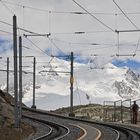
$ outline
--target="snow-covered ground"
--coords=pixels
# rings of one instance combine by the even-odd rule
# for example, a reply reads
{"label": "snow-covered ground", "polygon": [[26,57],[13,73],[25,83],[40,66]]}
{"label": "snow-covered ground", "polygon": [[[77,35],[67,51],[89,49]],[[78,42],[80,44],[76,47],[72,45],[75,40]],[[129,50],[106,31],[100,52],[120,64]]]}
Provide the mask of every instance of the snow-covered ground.
{"label": "snow-covered ground", "polygon": [[[126,85],[130,87],[133,85],[132,89],[136,90],[139,91],[139,81],[138,79],[133,79],[134,75],[131,75],[128,68],[119,68],[110,63],[106,64],[103,69],[96,69],[92,67],[88,64],[84,64],[74,63],[74,105],[86,104],[91,103],[96,103],[103,104],[104,101],[113,101],[118,100],[123,98],[124,97],[120,95],[119,89],[115,86],[114,82],[120,82],[125,81]],[[65,107],[70,105],[70,75],[68,74],[61,74],[56,71],[67,71],[67,73],[70,69],[70,62],[54,58],[50,65],[47,67],[41,67],[38,63],[37,67],[36,84],[36,104],[37,108],[48,110],[51,110],[56,109],[61,107]],[[24,91],[23,101],[26,105],[31,106],[32,104],[32,97],[33,93],[32,86],[32,74],[24,74],[23,72],[23,93]],[[10,74],[10,88],[12,92],[13,90],[13,74]],[[2,82],[1,83],[1,88],[6,88],[6,80]],[[124,87],[125,91],[121,90],[123,95],[127,94],[128,95],[126,88],[125,89]],[[134,86],[137,81],[138,87],[138,88],[134,89],[135,87]],[[136,94],[133,98],[138,98],[140,94]],[[50,70],[55,72],[50,73],[48,72],[44,72],[46,69],[46,71]],[[31,71],[31,68],[27,68],[26,71]],[[127,98],[134,96],[131,93],[131,96],[127,96]]]}
{"label": "snow-covered ground", "polygon": [[[121,99],[121,98],[113,88],[112,89],[113,84],[116,80],[120,81],[125,78],[124,77],[125,72],[126,73],[127,69],[118,68],[111,64],[110,63],[105,66],[105,69],[91,69],[89,65],[85,64],[81,64],[75,63],[74,66],[74,105],[86,104],[91,103],[98,103],[103,104],[104,101],[111,100],[117,100]],[[46,109],[46,110],[50,110],[70,105],[70,90],[69,75],[59,74],[58,72],[58,75],[49,75],[43,76],[47,79],[42,81],[40,78],[37,80],[38,86],[41,88],[36,89],[36,102],[37,108]],[[30,88],[30,90],[25,94],[23,99],[24,103],[31,107],[32,103],[32,88]],[[69,63],[66,62],[65,64],[68,68]],[[63,69],[63,71],[68,71],[68,69]],[[86,98],[88,94],[89,98]]]}

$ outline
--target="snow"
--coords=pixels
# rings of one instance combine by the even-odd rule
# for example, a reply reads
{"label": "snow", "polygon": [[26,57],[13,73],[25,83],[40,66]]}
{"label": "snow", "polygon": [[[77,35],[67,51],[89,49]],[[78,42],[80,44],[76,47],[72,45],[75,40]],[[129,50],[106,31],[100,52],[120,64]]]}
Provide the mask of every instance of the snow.
{"label": "snow", "polygon": [[[133,82],[134,83],[138,83],[138,87],[139,86],[139,82],[134,81],[133,75],[130,76],[127,74],[129,81],[127,81],[126,77],[126,73],[128,70],[128,68],[119,68],[110,63],[106,64],[103,69],[97,69],[91,68],[89,64],[86,64],[74,63],[74,105],[86,104],[91,103],[96,103],[103,104],[104,101],[115,101],[123,98],[118,94],[120,89],[116,89],[118,88],[114,86],[115,81],[120,82],[125,81],[126,85],[124,84],[125,86],[131,86]],[[42,66],[38,64],[37,66],[36,85],[36,95],[35,101],[37,108],[42,109],[49,110],[53,110],[61,107],[65,107],[70,105],[70,74],[61,74],[56,72],[55,71],[70,71],[70,62],[54,58],[51,64],[51,66],[47,67],[42,67]],[[33,77],[32,74],[24,74],[23,72],[23,91],[24,95],[23,97],[23,101],[27,106],[31,107],[32,105],[32,95],[33,97],[32,81]],[[13,75],[11,75],[10,78],[10,90],[12,94],[13,92]],[[6,78],[4,82],[0,82],[1,88],[6,88]],[[50,70],[55,72],[53,72],[54,73],[44,72],[40,72],[45,70],[49,71]],[[132,92],[134,93],[138,92],[140,88],[134,89],[136,91]],[[32,67],[31,68],[27,68],[24,70],[32,71]],[[123,93],[122,94],[125,98],[127,93]],[[89,99],[87,99],[86,93],[89,97]],[[122,89],[126,89],[126,87],[125,88]],[[131,96],[133,96],[132,93]],[[126,97],[129,98],[129,96]],[[2,71],[1,74],[2,76]]]}
{"label": "snow", "polygon": [[[87,104],[89,103],[89,101],[86,97],[87,93],[90,97],[90,102],[93,103],[98,103],[102,104],[106,100],[116,100],[120,99],[120,96],[113,90],[112,86],[115,80],[122,80],[123,75],[126,73],[126,69],[124,69],[118,68],[111,64],[107,64],[104,69],[90,69],[89,65],[85,64],[74,63],[74,105]],[[37,107],[43,109],[50,110],[70,105],[70,90],[69,75],[64,75],[58,74],[58,76],[51,76],[49,77],[50,79],[46,81],[42,81],[42,84],[39,80],[40,85],[40,89],[36,89],[36,103]],[[31,107],[32,103],[32,89],[25,94],[23,99],[24,103]],[[69,62],[66,62],[65,65],[69,66]],[[63,67],[63,71],[68,71],[65,67],[65,70]],[[60,66],[59,63],[61,63],[59,59],[58,65]],[[60,67],[59,70],[61,70]],[[111,67],[112,69],[109,68]]]}

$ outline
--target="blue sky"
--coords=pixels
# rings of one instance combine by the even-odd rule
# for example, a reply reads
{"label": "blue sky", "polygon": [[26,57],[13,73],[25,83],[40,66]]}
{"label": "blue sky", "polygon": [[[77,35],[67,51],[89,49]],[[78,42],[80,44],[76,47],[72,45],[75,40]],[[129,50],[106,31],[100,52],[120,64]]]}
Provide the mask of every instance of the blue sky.
{"label": "blue sky", "polygon": [[3,53],[11,49],[12,49],[12,47],[10,43],[10,41],[0,38],[0,53]]}
{"label": "blue sky", "polygon": [[[83,58],[81,54],[74,54],[74,61],[78,63],[87,64],[89,62],[89,58]],[[57,58],[62,59],[67,61],[68,60],[69,61],[70,59],[68,59],[69,57],[67,57],[67,56],[70,56],[70,54],[65,54],[61,52],[58,52],[58,55],[59,57]],[[66,56],[66,57],[65,57]]]}
{"label": "blue sky", "polygon": [[135,60],[132,60],[128,59],[124,61],[122,60],[116,60],[111,63],[118,67],[122,67],[126,66],[132,69],[138,71],[136,70],[140,70],[140,62],[139,62]]}
{"label": "blue sky", "polygon": [[[133,33],[121,33],[118,37],[114,30],[118,29],[125,30],[129,30],[134,29],[133,25],[124,15],[120,10],[112,1],[98,0],[91,0],[87,1],[83,0],[79,0],[79,4],[80,4],[86,9],[93,14],[96,18],[94,18],[89,14],[83,14],[86,12],[75,3],[71,1],[61,0],[44,0],[38,1],[32,0],[28,1],[22,0],[18,1],[16,0],[12,0],[12,4],[5,2],[4,3],[8,8],[2,5],[0,9],[1,17],[1,21],[3,21],[0,26],[0,29],[8,32],[12,32],[12,28],[7,24],[3,24],[4,22],[12,24],[12,15],[9,10],[13,11],[17,17],[17,21],[18,27],[24,28],[33,32],[45,34],[51,33],[50,39],[46,39],[46,37],[38,37],[30,38],[33,42],[39,46],[41,50],[45,50],[49,54],[53,53],[58,55],[60,54],[54,51],[61,50],[66,53],[63,55],[69,55],[71,50],[78,53],[75,59],[76,62],[83,63],[87,63],[88,59],[84,57],[82,59],[81,54],[89,57],[93,54],[97,54],[99,56],[111,56],[118,53],[123,54],[130,54],[136,50],[136,45],[139,39],[139,32]],[[138,14],[139,10],[140,4],[139,0],[128,0],[118,1],[116,0],[119,6],[129,15],[127,15],[140,29],[140,19]],[[5,52],[11,49],[12,47],[10,43],[5,43],[5,40],[2,40],[0,35],[0,53]],[[130,62],[123,64],[131,67],[135,64],[134,68],[138,68],[138,65],[130,61]],[[26,46],[33,47],[26,39],[22,41]],[[19,34],[29,34],[24,31],[19,30]],[[118,38],[119,36],[119,41],[120,47],[116,46]],[[73,12],[85,12],[82,14],[77,14]],[[32,51],[28,51],[28,55],[32,55]],[[46,50],[46,46],[51,47],[53,48]],[[140,61],[140,56],[137,56],[137,61]],[[75,32],[83,32],[83,34],[78,34]],[[11,36],[11,34],[7,35],[2,37],[4,37]],[[101,44],[99,45],[93,45],[93,43]],[[119,66],[117,62],[113,62]],[[34,51],[34,55],[37,55]],[[99,20],[94,20],[97,18]],[[103,22],[105,24],[100,24]],[[109,29],[113,29],[113,31]],[[102,58],[101,61],[102,64]]]}
{"label": "blue sky", "polygon": [[[126,60],[116,60],[112,61],[112,65],[113,64],[118,67],[122,67],[126,66],[136,71],[139,71],[140,69],[140,62],[135,60],[128,59]],[[12,49],[12,44],[8,40],[0,38],[0,53],[3,53],[11,49]],[[74,54],[74,61],[79,63],[86,64],[88,63],[90,59],[88,58],[82,57],[82,55],[80,54]],[[61,59],[70,61],[69,60],[68,57],[64,57],[62,56],[66,56],[69,54],[65,54],[62,52],[58,51],[57,54],[59,57],[57,58]],[[52,51],[51,48],[49,48],[45,50],[47,54],[51,55]]]}
{"label": "blue sky", "polygon": [[[125,67],[125,66],[130,68],[136,71],[140,70],[140,62],[135,60],[129,59],[125,59],[127,60],[113,60],[112,63],[113,64],[118,67]],[[90,59],[91,58],[87,58],[83,57],[79,54],[74,54],[74,60],[75,62],[85,64],[89,63]],[[58,54],[59,56],[63,56],[67,54],[62,54],[60,51]],[[59,57],[59,59],[67,60],[66,57]]]}

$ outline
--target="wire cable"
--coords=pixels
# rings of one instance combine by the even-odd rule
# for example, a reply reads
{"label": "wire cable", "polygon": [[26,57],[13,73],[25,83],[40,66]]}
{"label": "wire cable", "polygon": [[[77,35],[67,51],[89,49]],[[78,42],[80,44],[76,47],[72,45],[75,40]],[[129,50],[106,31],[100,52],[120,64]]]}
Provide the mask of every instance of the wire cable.
{"label": "wire cable", "polygon": [[45,54],[47,54],[49,57],[50,55],[44,51],[34,43],[34,42],[29,39],[25,37],[31,44],[37,48],[42,52]]}
{"label": "wire cable", "polygon": [[[37,36],[44,36],[42,35],[47,36],[50,34],[50,33],[48,34],[42,34],[34,32],[24,28],[18,27],[17,28],[25,32],[36,35]],[[82,33],[97,33],[108,32],[112,32],[110,31],[82,31]],[[68,33],[64,33],[58,32],[60,33],[51,33],[52,34],[65,34],[63,35],[68,34],[76,34],[76,35],[81,32],[74,32]],[[7,22],[0,20],[0,23],[2,23],[9,26],[13,26],[13,25]],[[26,35],[25,34],[25,36],[26,36]]]}
{"label": "wire cable", "polygon": [[77,90],[80,103],[80,106],[82,104],[80,95],[79,90],[78,83],[76,77],[77,76],[74,76],[76,87]]}
{"label": "wire cable", "polygon": [[131,23],[138,31],[139,29],[131,20],[125,13],[121,8],[115,1],[115,0],[112,1],[115,3],[115,4],[120,10],[124,15]]}
{"label": "wire cable", "polygon": [[93,18],[99,22],[104,26],[110,30],[114,32],[115,32],[113,29],[100,20],[95,16],[87,10],[80,4],[74,0],[72,0],[73,2],[86,12]]}
{"label": "wire cable", "polygon": [[49,10],[41,9],[29,6],[17,4],[15,3],[4,0],[0,0],[2,1],[9,4],[14,5],[21,7],[28,8],[34,10],[40,11],[49,12]]}
{"label": "wire cable", "polygon": [[47,37],[50,42],[61,52],[64,54],[65,54],[53,41],[50,37]]}
{"label": "wire cable", "polygon": [[[51,13],[58,14],[74,14],[80,15],[84,14],[82,15],[86,14],[85,15],[89,13],[78,11],[57,11],[42,9],[33,7],[19,4],[11,2],[4,0],[0,0],[8,4],[17,6],[20,7],[24,8],[22,7],[26,8],[38,11],[47,12],[51,11]],[[114,15],[114,13],[107,13],[103,12],[97,13],[98,12],[94,13],[96,12],[91,12],[92,14],[97,15]],[[128,12],[130,13],[125,13],[128,14],[140,14],[140,12]],[[122,13],[118,13],[118,15],[122,15]]]}
{"label": "wire cable", "polygon": [[0,24],[1,23],[5,24],[9,26],[13,26],[13,25],[4,21],[0,20]]}
{"label": "wire cable", "polygon": [[120,51],[119,48],[120,47],[119,44],[120,46],[119,40],[120,42],[119,37],[119,32],[117,32],[117,38],[118,50],[118,56]]}
{"label": "wire cable", "polygon": [[136,47],[135,52],[134,50],[134,54],[135,56],[138,49],[140,41],[140,37],[139,37]]}
{"label": "wire cable", "polygon": [[51,33],[51,11],[49,11],[49,26],[48,24],[49,28],[49,33]]}
{"label": "wire cable", "polygon": [[76,45],[88,45],[95,46],[102,45],[109,46],[114,44],[105,44],[95,43],[91,43],[85,42],[87,43],[77,42],[70,42],[58,39],[54,38],[51,38],[52,40],[64,43]]}
{"label": "wire cable", "polygon": [[13,11],[1,0],[0,1],[5,8],[13,15],[15,15]]}
{"label": "wire cable", "polygon": [[54,32],[50,33],[53,34],[57,35],[58,34],[62,35],[65,34],[63,35],[67,34],[71,34],[69,35],[73,34],[71,35],[76,34],[86,34],[99,33],[108,33],[113,31],[107,30],[109,31],[103,30],[105,31],[82,31],[76,32],[78,31],[72,32],[58,32],[54,33],[56,32],[52,33]]}
{"label": "wire cable", "polygon": [[5,34],[13,35],[13,33],[6,31],[0,29],[0,32],[7,33]]}

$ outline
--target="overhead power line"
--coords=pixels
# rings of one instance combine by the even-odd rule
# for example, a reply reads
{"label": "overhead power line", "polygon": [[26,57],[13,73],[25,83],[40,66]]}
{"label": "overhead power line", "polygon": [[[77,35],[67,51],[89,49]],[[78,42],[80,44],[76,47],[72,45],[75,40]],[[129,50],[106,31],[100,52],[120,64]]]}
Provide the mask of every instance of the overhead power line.
{"label": "overhead power line", "polygon": [[13,26],[13,25],[7,22],[0,20],[0,24],[1,23],[5,24],[9,26]]}
{"label": "overhead power line", "polygon": [[1,0],[0,1],[5,8],[13,15],[15,15],[13,11]]}
{"label": "overhead power line", "polygon": [[[44,34],[37,33],[33,31],[23,28],[19,27],[16,28],[25,32],[29,33],[31,34],[25,35],[23,36],[49,36],[50,34]],[[63,35],[68,34],[76,34],[77,35],[78,34],[79,36],[79,33],[87,33],[85,34],[90,33],[97,33],[108,32],[112,32],[110,31],[81,31],[83,32],[79,31],[81,32],[75,32],[67,33],[69,32],[65,33],[63,32],[56,33],[58,32],[54,33],[56,32],[52,33],[51,34],[65,34]],[[13,26],[13,25],[7,22],[0,20],[0,23],[2,23],[9,26]],[[116,32],[117,32],[117,31],[116,30]]]}
{"label": "overhead power line", "polygon": [[135,51],[134,52],[135,56],[138,49],[140,41],[140,37],[139,37],[136,47]]}
{"label": "overhead power line", "polygon": [[115,0],[112,1],[115,3],[115,4],[120,10],[124,15],[131,23],[138,31],[139,29],[132,21],[121,8],[115,1]]}
{"label": "overhead power line", "polygon": [[61,52],[64,54],[65,54],[55,43],[54,41],[53,43],[53,40],[51,38],[47,37],[52,44]]}
{"label": "overhead power line", "polygon": [[[46,12],[50,12],[56,14],[71,14],[82,15],[86,15],[89,13],[78,11],[58,11],[50,10],[42,9],[31,6],[23,5],[24,4],[19,4],[12,2],[11,2],[4,0],[0,0],[3,1],[5,3],[9,4],[10,5],[14,5],[22,8],[26,8],[38,11]],[[92,14],[97,15],[115,15],[115,13],[111,12],[113,13],[109,12],[108,13],[106,12],[91,12]],[[140,14],[140,12],[136,12],[138,11],[134,12],[128,12],[130,13],[127,12],[126,14]],[[122,13],[117,13],[117,15],[122,15]]]}
{"label": "overhead power line", "polygon": [[80,4],[76,1],[75,0],[71,0],[82,9],[87,13],[93,18],[99,22],[104,26],[114,32],[115,32],[113,29],[100,20],[95,16],[87,10]]}
{"label": "overhead power line", "polygon": [[[23,30],[21,31],[27,32],[31,34],[33,34],[37,36],[42,36],[42,34],[34,32],[35,31],[31,31],[27,29],[19,27],[16,28],[19,30]],[[2,23],[9,26],[13,27],[13,25],[7,22],[0,20],[0,23]],[[26,36],[25,34],[24,36]]]}
{"label": "overhead power line", "polygon": [[120,56],[118,57],[123,56],[132,56],[133,57],[137,54],[116,54],[116,56]]}
{"label": "overhead power line", "polygon": [[42,52],[45,54],[47,54],[49,57],[50,55],[44,51],[39,47],[32,41],[29,39],[25,37],[29,42],[37,48]]}
{"label": "overhead power line", "polygon": [[113,32],[109,30],[108,31],[104,30],[102,31],[82,31],[76,32],[78,31],[74,32],[53,32],[55,33],[51,32],[51,34],[53,34],[57,35],[58,34],[63,35],[64,33],[64,35],[68,34],[72,35],[77,34],[81,34],[79,33],[83,34],[87,34],[98,33],[104,33]]}
{"label": "overhead power line", "polygon": [[47,36],[47,38],[58,50],[64,54],[65,54],[55,43],[49,36],[52,34],[48,33],[50,34],[36,34],[32,33],[34,34],[26,35],[25,34],[23,35],[27,38],[29,36],[42,36],[46,38]]}
{"label": "overhead power line", "polygon": [[136,30],[115,30],[115,32],[121,33],[125,33],[130,32],[128,33],[135,32],[140,32],[140,29]]}
{"label": "overhead power line", "polygon": [[102,45],[109,46],[114,44],[101,43],[89,42],[82,43],[84,42],[71,42],[67,41],[54,38],[50,38],[55,41],[69,44],[78,45],[88,45],[95,46]]}
{"label": "overhead power line", "polygon": [[[109,31],[105,30],[101,30],[103,31],[82,31],[68,32],[51,32],[51,35],[77,35],[86,34],[99,33],[109,33],[113,31],[107,30]],[[43,34],[39,34],[42,36],[50,36],[50,33],[46,34],[47,33]],[[33,34],[35,35],[31,34],[32,35],[28,34],[27,36],[38,36],[38,34]]]}
{"label": "overhead power line", "polygon": [[13,35],[13,33],[6,31],[0,29],[0,33],[1,32],[8,34]]}
{"label": "overhead power line", "polygon": [[11,2],[4,0],[0,0],[2,1],[9,4],[17,6],[24,8],[27,8],[39,11],[49,12],[49,10],[41,9],[29,6],[19,4]]}

